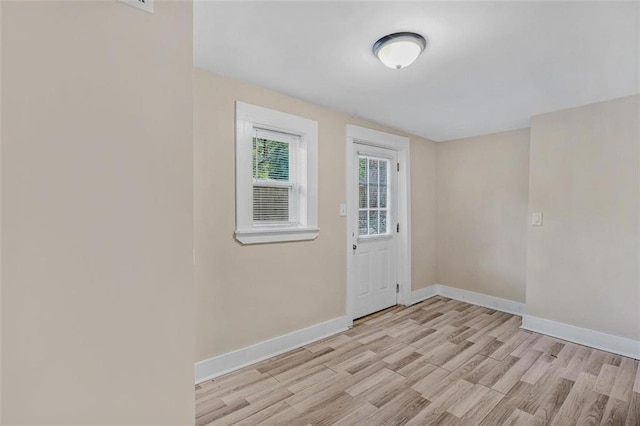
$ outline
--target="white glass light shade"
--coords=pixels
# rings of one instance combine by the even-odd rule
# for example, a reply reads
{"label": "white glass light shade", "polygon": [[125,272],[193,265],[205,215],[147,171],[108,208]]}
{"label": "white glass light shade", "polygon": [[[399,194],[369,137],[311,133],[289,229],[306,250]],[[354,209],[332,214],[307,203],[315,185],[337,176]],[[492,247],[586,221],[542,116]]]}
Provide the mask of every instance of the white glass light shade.
{"label": "white glass light shade", "polygon": [[375,43],[373,47],[373,52],[383,64],[390,68],[397,69],[403,68],[414,62],[426,46],[426,42],[424,38],[418,34],[402,32],[389,35],[382,38]]}

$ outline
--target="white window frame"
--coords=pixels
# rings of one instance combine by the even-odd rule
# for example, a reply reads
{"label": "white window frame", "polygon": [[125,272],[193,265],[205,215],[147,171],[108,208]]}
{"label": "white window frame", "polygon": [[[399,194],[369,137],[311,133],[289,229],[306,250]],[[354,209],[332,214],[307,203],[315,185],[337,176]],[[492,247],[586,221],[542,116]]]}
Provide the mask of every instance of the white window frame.
{"label": "white window frame", "polygon": [[[394,217],[396,216],[396,212],[392,210],[391,206],[393,203],[391,199],[391,175],[394,171],[394,167],[395,163],[392,163],[391,159],[385,156],[377,156],[366,153],[358,153],[359,159],[364,158],[367,162],[367,171],[369,170],[369,160],[386,161],[387,165],[387,180],[386,184],[387,192],[386,196],[387,203],[387,207],[384,208],[378,207],[372,209],[369,204],[368,191],[370,185],[367,185],[367,208],[361,208],[358,203],[358,214],[363,210],[367,211],[368,215],[370,211],[374,210],[378,212],[385,211],[387,219],[387,227],[386,232],[382,233],[374,234],[360,235],[358,229],[358,240],[366,240],[370,241],[390,238],[393,231],[393,223],[395,223]],[[369,180],[369,174],[367,173],[367,183]],[[379,190],[378,197],[380,197],[381,193]]]}
{"label": "white window frame", "polygon": [[[243,244],[250,244],[291,241],[312,240],[318,236],[318,191],[317,187],[318,159],[318,125],[317,121],[241,102],[236,102],[236,225],[235,238]],[[256,128],[291,134],[300,137],[297,155],[298,179],[298,212],[299,218],[297,225],[281,224],[256,225],[253,220],[253,174],[252,153],[253,135]]]}

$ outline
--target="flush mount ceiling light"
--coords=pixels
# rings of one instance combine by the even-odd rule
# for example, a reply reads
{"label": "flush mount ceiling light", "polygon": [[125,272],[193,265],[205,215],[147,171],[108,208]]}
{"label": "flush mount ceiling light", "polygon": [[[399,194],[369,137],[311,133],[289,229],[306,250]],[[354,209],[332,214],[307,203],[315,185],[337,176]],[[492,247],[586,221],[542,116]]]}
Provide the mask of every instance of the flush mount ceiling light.
{"label": "flush mount ceiling light", "polygon": [[407,32],[399,32],[384,36],[373,44],[373,53],[383,64],[390,68],[399,69],[406,67],[415,61],[419,55],[426,47],[426,39],[417,33]]}

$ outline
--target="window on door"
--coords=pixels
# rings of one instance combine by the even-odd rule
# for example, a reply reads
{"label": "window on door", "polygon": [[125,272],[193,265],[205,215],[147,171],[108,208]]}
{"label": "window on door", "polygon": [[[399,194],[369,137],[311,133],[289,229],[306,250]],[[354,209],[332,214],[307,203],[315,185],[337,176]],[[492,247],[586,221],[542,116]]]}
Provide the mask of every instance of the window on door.
{"label": "window on door", "polygon": [[389,175],[390,163],[389,159],[360,155],[359,158],[359,236],[376,236],[390,234],[389,224],[390,216],[389,201],[390,197],[389,190]]}

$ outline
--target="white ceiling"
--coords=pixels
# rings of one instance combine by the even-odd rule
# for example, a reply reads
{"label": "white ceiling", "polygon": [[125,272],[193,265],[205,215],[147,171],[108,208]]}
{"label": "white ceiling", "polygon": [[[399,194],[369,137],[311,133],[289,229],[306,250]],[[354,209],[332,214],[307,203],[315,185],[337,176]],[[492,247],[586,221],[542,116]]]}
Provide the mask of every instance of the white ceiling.
{"label": "white ceiling", "polygon": [[[438,141],[527,127],[532,115],[633,94],[640,92],[640,2],[439,2],[417,3],[390,2],[308,3],[286,2],[213,2],[197,1],[194,5],[194,65],[223,75],[251,82],[297,97]],[[387,69],[372,55],[371,46],[380,36],[399,31],[418,32],[427,38],[427,48],[414,64],[403,70]]]}

